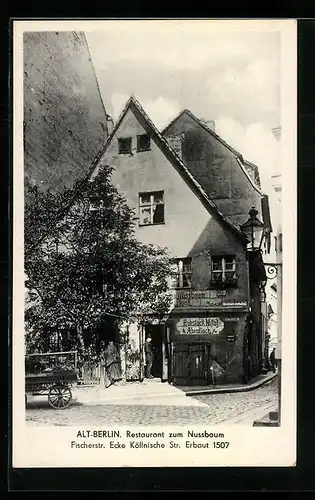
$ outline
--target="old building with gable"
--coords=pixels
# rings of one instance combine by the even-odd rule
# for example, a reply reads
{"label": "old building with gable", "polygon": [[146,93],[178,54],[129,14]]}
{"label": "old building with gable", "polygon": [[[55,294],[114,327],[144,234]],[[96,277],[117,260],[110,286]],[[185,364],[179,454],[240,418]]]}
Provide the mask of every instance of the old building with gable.
{"label": "old building with gable", "polygon": [[[129,325],[127,342],[138,354],[137,369],[133,366],[130,372],[125,358],[127,380],[135,377],[143,380],[145,363],[144,346],[145,338],[150,334],[155,354],[152,373],[158,379],[179,385],[201,385],[223,383],[236,383],[261,373],[263,353],[263,316],[261,302],[261,290],[266,278],[262,262],[248,262],[246,255],[246,241],[239,227],[248,217],[248,210],[254,205],[267,227],[271,228],[268,199],[260,189],[258,168],[244,159],[207,126],[186,110],[161,133],[156,128],[133,95],[129,100],[95,163],[91,172],[91,178],[96,175],[100,166],[110,165],[114,167],[112,182],[125,197],[130,207],[136,211],[135,234],[140,241],[169,248],[174,264],[170,285],[173,291],[173,305],[166,318],[157,323],[148,317],[146,323]],[[122,350],[122,358],[126,353],[126,345]]]}

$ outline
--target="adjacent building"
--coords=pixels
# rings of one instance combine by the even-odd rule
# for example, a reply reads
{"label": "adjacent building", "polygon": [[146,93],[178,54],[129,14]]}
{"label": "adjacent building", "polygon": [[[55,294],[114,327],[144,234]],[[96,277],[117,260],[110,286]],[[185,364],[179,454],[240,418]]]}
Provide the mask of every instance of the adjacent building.
{"label": "adjacent building", "polygon": [[[281,216],[277,227],[276,246],[276,252],[277,266],[278,270],[276,287],[277,291],[277,336],[276,357],[278,368],[278,375],[279,379],[278,388],[279,401],[278,416],[278,420],[280,423],[281,411],[281,386],[282,352],[282,296],[283,274],[282,268],[283,256],[283,238]],[[280,145],[281,143],[281,128],[277,126],[273,131],[275,138],[279,144],[278,152],[279,156],[279,160],[277,164],[277,169],[275,175],[273,176],[274,188],[277,194],[280,205],[280,212],[281,214],[282,190],[282,183],[281,174],[282,166],[280,161],[281,153]]]}
{"label": "adjacent building", "polygon": [[[156,128],[136,99],[131,96],[91,171],[91,177],[96,175],[100,166],[114,165],[112,181],[125,197],[130,207],[136,211],[135,234],[140,241],[167,247],[173,259],[173,270],[170,283],[173,293],[173,303],[168,315],[157,324],[149,315],[145,323],[128,325],[128,345],[139,354],[136,371],[124,358],[127,381],[135,372],[137,378],[142,379],[144,374],[144,344],[146,336],[150,334],[155,354],[152,374],[157,378],[179,385],[198,385],[232,383],[248,380],[262,371],[263,355],[264,322],[261,295],[266,279],[263,262],[247,261],[246,242],[239,226],[248,218],[248,212],[252,206],[256,207],[260,217],[271,231],[268,198],[261,192],[258,168],[244,159],[209,127],[186,110],[161,133]],[[125,345],[122,351],[123,359],[126,353]]]}
{"label": "adjacent building", "polygon": [[57,191],[73,185],[74,181],[86,174],[93,159],[107,138],[110,121],[103,104],[84,32],[43,31],[41,32],[24,32],[24,171],[25,185],[36,184],[39,188]]}

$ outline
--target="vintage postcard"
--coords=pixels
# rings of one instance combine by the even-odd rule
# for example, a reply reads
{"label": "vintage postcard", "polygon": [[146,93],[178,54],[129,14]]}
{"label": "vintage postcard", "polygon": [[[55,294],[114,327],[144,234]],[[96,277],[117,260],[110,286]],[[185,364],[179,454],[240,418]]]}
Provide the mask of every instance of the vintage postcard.
{"label": "vintage postcard", "polygon": [[296,24],[295,20],[106,20],[100,21],[13,21],[14,260],[12,353],[13,365],[13,467],[236,466],[295,466],[296,456]]}

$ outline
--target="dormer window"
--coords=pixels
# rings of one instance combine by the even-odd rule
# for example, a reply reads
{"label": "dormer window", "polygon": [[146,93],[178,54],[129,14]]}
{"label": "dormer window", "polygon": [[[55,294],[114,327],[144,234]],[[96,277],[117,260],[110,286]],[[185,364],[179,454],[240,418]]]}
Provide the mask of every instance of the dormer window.
{"label": "dormer window", "polygon": [[118,138],[118,150],[119,154],[131,154],[132,152],[132,139],[131,137],[128,137],[124,138]]}
{"label": "dormer window", "polygon": [[158,224],[164,224],[164,191],[157,191],[155,192],[151,192],[139,193],[139,226]]}
{"label": "dormer window", "polygon": [[137,152],[141,152],[150,150],[151,148],[150,135],[148,134],[144,134],[140,135],[137,135]]}
{"label": "dormer window", "polygon": [[237,282],[235,256],[230,256],[227,255],[223,256],[211,256],[211,282],[212,286],[235,286]]}

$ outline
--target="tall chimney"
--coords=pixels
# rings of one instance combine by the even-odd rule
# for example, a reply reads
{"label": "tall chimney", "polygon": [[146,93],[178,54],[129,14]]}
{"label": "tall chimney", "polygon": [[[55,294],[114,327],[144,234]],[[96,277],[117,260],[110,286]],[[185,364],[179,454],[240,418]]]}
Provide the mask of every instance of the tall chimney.
{"label": "tall chimney", "polygon": [[203,118],[200,118],[200,121],[204,123],[208,128],[214,132],[215,132],[215,121],[213,120],[207,120]]}

